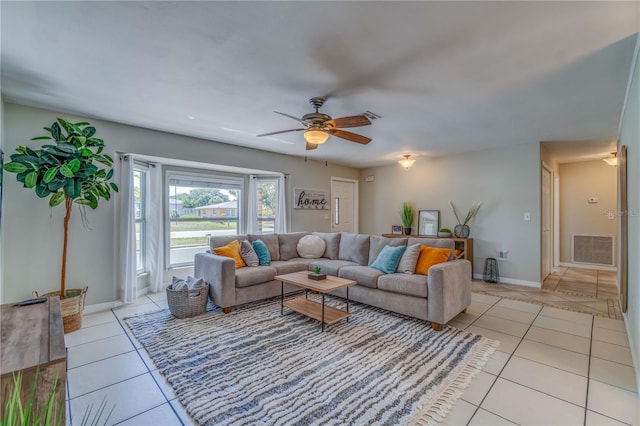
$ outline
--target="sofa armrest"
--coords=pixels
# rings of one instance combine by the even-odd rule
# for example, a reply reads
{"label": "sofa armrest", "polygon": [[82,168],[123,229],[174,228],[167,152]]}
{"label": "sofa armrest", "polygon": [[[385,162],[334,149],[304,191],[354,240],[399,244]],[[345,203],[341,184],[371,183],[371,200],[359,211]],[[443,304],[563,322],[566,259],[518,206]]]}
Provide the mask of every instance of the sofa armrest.
{"label": "sofa armrest", "polygon": [[222,308],[231,307],[235,305],[235,261],[231,258],[208,253],[199,253],[195,254],[194,271],[195,278],[203,278],[209,285],[209,296],[216,305]]}
{"label": "sofa armrest", "polygon": [[427,283],[428,289],[427,297],[428,307],[428,320],[440,324],[445,324],[456,316],[471,304],[471,264],[468,260],[462,259],[442,263],[432,266],[429,270]]}

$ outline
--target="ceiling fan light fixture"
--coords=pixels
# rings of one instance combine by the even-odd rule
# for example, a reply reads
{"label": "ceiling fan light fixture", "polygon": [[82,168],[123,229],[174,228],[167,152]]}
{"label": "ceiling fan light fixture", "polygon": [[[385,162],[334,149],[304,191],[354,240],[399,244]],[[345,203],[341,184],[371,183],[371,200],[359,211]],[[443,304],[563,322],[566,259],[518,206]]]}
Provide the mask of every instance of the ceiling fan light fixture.
{"label": "ceiling fan light fixture", "polygon": [[398,161],[399,163],[403,168],[408,169],[412,167],[416,160],[409,158],[412,156],[409,154],[403,155],[404,159]]}
{"label": "ceiling fan light fixture", "polygon": [[329,136],[328,132],[318,129],[310,129],[304,132],[304,137],[307,142],[315,145],[322,144],[326,142]]}

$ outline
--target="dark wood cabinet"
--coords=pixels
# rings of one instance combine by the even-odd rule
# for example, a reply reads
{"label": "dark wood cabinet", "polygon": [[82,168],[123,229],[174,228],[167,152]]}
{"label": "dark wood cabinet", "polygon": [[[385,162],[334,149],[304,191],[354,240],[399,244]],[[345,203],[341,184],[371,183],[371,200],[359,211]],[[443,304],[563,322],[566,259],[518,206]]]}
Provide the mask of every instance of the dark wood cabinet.
{"label": "dark wood cabinet", "polygon": [[1,336],[0,347],[0,365],[2,397],[1,413],[6,401],[10,396],[14,387],[14,373],[22,372],[21,398],[25,407],[37,375],[35,399],[32,413],[38,413],[45,406],[57,379],[53,418],[57,419],[61,414],[63,425],[65,420],[66,355],[62,317],[59,298],[53,297],[42,303],[24,306],[15,306],[11,304],[0,305]]}

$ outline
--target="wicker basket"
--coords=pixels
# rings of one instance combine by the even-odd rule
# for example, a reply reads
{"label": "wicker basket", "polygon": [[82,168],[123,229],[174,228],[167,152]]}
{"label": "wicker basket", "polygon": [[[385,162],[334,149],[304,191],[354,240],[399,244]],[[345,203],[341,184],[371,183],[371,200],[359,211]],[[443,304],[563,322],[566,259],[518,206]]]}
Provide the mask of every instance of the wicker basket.
{"label": "wicker basket", "polygon": [[205,313],[208,299],[208,285],[206,282],[204,287],[192,290],[173,290],[172,285],[168,286],[166,290],[167,294],[167,300],[170,311],[176,318],[184,318],[191,317]]}
{"label": "wicker basket", "polygon": [[[81,289],[67,289],[66,292],[78,292],[78,296],[68,297],[60,300],[61,309],[63,320],[64,333],[69,333],[80,329],[82,324],[82,314],[84,307],[85,298],[88,287],[86,286]],[[51,297],[60,295],[60,291],[46,293],[41,295],[40,296],[36,290],[32,293],[36,297]]]}

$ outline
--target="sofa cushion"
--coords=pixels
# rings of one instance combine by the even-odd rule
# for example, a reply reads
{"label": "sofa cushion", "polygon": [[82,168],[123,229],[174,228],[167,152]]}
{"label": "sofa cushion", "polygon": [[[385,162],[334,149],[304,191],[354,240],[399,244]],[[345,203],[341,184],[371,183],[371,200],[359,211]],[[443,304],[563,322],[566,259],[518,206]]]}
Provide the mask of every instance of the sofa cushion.
{"label": "sofa cushion", "polygon": [[213,248],[213,252],[217,255],[228,257],[234,259],[236,269],[242,268],[246,266],[246,264],[242,258],[240,252],[240,245],[238,240],[234,240],[224,246]]}
{"label": "sofa cushion", "polygon": [[276,274],[276,269],[269,266],[259,266],[257,267],[236,269],[235,284],[237,288],[241,288],[259,284],[273,280]]}
{"label": "sofa cushion", "polygon": [[339,255],[339,249],[341,237],[341,233],[327,233],[313,232],[313,235],[319,236],[321,238],[325,241],[326,245],[325,251],[321,257],[328,258],[328,259],[337,260]]}
{"label": "sofa cushion", "polygon": [[295,272],[304,271],[308,271],[308,266],[311,260],[307,259],[296,258],[286,261],[273,261],[270,266],[276,269],[277,275],[281,275]]}
{"label": "sofa cushion", "polygon": [[403,246],[392,247],[387,245],[381,250],[379,254],[375,260],[370,266],[383,272],[386,274],[394,273],[397,268],[401,258],[405,251],[407,247]]}
{"label": "sofa cushion", "polygon": [[321,258],[324,253],[326,248],[326,244],[323,239],[316,235],[305,235],[298,241],[297,248],[298,255],[303,258],[314,259]]}
{"label": "sofa cushion", "polygon": [[362,266],[358,265],[356,266],[346,266],[340,269],[338,273],[339,277],[356,281],[360,285],[371,288],[377,288],[377,282],[379,277],[386,274],[380,270],[367,266]]}
{"label": "sofa cushion", "polygon": [[297,250],[297,246],[300,239],[309,233],[301,232],[296,233],[276,234],[279,242],[279,258],[274,260],[281,260],[285,261],[299,256]]}
{"label": "sofa cushion", "polygon": [[420,245],[420,255],[417,261],[415,273],[417,274],[428,275],[428,271],[431,266],[441,263],[446,262],[451,254],[452,250],[445,248],[432,247],[424,245]]}
{"label": "sofa cushion", "polygon": [[395,293],[418,297],[427,298],[427,276],[415,274],[409,275],[401,273],[394,273],[380,276],[377,283],[378,289]]}
{"label": "sofa cushion", "polygon": [[254,234],[247,234],[249,241],[253,242],[259,239],[263,241],[269,251],[271,260],[280,260],[279,247],[279,240],[277,234],[264,234],[260,235]]}
{"label": "sofa cushion", "polygon": [[259,239],[252,242],[252,247],[256,253],[258,257],[259,261],[259,265],[264,266],[268,266],[271,262],[271,258],[270,253],[266,245],[262,240]]}
{"label": "sofa cushion", "polygon": [[406,246],[407,242],[407,238],[391,238],[374,235],[370,236],[370,245],[368,258],[369,262],[369,266],[371,266],[385,246],[397,247],[398,246]]}
{"label": "sofa cushion", "polygon": [[209,241],[210,249],[213,253],[213,248],[221,247],[226,245],[234,240],[242,241],[248,237],[245,235],[238,235],[232,236],[226,235],[228,236],[214,236],[210,237]]}
{"label": "sofa cushion", "polygon": [[368,258],[370,236],[365,234],[342,233],[339,246],[339,254],[338,258],[341,260],[345,260],[355,262],[362,266],[367,266]]}
{"label": "sofa cushion", "polygon": [[414,273],[418,258],[420,254],[420,244],[413,244],[415,245],[408,246],[403,255],[398,265],[396,272],[408,274],[412,274]]}
{"label": "sofa cushion", "polygon": [[328,260],[322,259],[320,260],[315,260],[310,263],[309,264],[308,270],[313,271],[316,267],[320,267],[321,273],[336,276],[338,276],[338,271],[342,268],[348,266],[358,266],[358,264],[354,262],[345,260]]}
{"label": "sofa cushion", "polygon": [[249,241],[245,239],[240,242],[240,254],[242,258],[245,262],[247,266],[254,267],[259,265],[259,259],[255,251],[252,246],[252,245]]}

